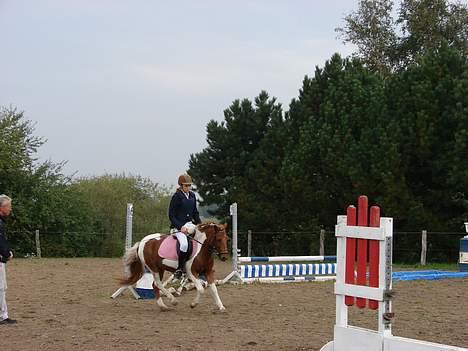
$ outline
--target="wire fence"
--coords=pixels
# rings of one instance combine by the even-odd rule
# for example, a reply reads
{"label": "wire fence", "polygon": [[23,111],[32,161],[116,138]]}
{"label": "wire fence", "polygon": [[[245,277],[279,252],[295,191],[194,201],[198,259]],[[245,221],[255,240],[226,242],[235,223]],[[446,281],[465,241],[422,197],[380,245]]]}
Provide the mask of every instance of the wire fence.
{"label": "wire fence", "polygon": [[[123,254],[125,247],[125,232],[56,232],[22,231],[20,232],[9,232],[9,240],[15,249],[17,256],[35,256],[39,255],[43,257],[118,257]],[[323,240],[324,255],[336,255],[336,241],[333,230],[329,229],[318,228],[310,231],[270,232],[238,231],[238,246],[242,256],[252,255],[250,256],[320,255],[320,232],[324,233]],[[426,232],[427,239],[424,241],[424,231],[418,232],[414,231],[403,232],[395,231],[393,237],[393,258],[396,263],[420,263],[424,252],[424,262],[435,262],[452,263],[458,261],[460,240],[467,233],[455,232]],[[133,233],[133,243],[140,240],[149,233]]]}
{"label": "wire fence", "polygon": [[[432,263],[453,263],[458,261],[459,257],[460,239],[467,233],[455,232],[430,232],[426,231],[416,232],[401,232],[397,231],[393,233],[393,261],[400,263],[410,263],[410,264],[431,262]],[[249,238],[249,231],[238,232],[238,247],[241,251],[241,256],[266,256],[307,255],[320,255],[320,229],[316,231],[306,232],[260,232],[250,231],[250,241]],[[336,251],[336,241],[333,230],[325,230],[324,247],[323,254],[328,255],[335,255]]]}

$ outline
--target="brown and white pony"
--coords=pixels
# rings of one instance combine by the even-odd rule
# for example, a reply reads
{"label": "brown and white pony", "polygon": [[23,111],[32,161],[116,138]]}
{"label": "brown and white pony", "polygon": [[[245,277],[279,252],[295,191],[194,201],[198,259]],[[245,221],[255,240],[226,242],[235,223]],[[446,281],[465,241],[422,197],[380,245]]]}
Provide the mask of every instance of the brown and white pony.
{"label": "brown and white pony", "polygon": [[[177,300],[169,290],[163,286],[162,282],[165,271],[175,272],[178,263],[175,252],[170,255],[163,254],[169,245],[175,250],[175,242],[170,242],[176,238],[171,235],[157,234],[147,235],[126,252],[124,260],[125,271],[130,273],[120,281],[121,285],[127,286],[134,285],[144,274],[145,267],[153,274],[153,289],[157,299],[157,303],[163,311],[168,309],[161,296],[161,292],[168,297],[173,305],[177,305]],[[202,284],[198,278],[201,272],[205,274],[209,288],[220,311],[225,310],[216,288],[214,272],[214,260],[212,255],[216,250],[221,261],[226,261],[228,257],[227,243],[228,239],[226,232],[227,225],[211,223],[196,225],[189,228],[189,233],[194,233],[192,256],[187,260],[185,268],[189,279],[194,282],[197,292],[195,299],[191,302],[191,307],[195,307],[199,302],[200,294],[204,292]]]}

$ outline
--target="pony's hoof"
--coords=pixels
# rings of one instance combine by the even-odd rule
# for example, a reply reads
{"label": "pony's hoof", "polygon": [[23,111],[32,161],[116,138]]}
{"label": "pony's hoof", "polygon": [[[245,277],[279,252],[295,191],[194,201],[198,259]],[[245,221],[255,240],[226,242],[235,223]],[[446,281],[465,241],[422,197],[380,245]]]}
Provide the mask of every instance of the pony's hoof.
{"label": "pony's hoof", "polygon": [[194,308],[199,304],[195,303],[191,303],[190,306],[192,308]]}
{"label": "pony's hoof", "polygon": [[216,309],[212,310],[212,314],[223,314],[227,313],[227,312],[226,308],[222,307],[224,308]]}
{"label": "pony's hoof", "polygon": [[195,288],[195,284],[191,283],[188,283],[184,285],[184,289],[187,291],[193,290]]}
{"label": "pony's hoof", "polygon": [[178,300],[177,299],[173,299],[172,301],[171,299],[171,303],[174,307],[175,306],[178,304]]}
{"label": "pony's hoof", "polygon": [[160,311],[163,312],[167,312],[172,310],[172,309],[166,306],[167,307],[164,307],[160,306]]}

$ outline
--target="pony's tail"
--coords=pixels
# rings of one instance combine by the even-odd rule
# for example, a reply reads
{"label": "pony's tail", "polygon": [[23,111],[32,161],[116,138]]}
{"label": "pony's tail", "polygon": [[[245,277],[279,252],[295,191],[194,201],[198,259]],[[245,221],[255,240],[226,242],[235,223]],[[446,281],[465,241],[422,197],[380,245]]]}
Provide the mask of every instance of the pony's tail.
{"label": "pony's tail", "polygon": [[128,250],[127,250],[124,256],[124,264],[126,275],[125,277],[119,280],[121,285],[126,286],[133,285],[142,277],[144,272],[142,263],[140,260],[138,253],[139,241]]}

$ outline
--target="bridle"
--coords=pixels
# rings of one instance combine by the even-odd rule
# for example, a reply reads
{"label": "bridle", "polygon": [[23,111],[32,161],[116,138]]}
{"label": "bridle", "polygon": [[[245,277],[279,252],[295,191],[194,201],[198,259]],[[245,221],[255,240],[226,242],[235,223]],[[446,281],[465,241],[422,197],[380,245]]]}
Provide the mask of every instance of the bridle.
{"label": "bridle", "polygon": [[[214,244],[207,244],[206,240],[203,242],[202,242],[198,240],[193,237],[189,237],[189,240],[192,240],[198,243],[203,247],[203,246],[207,247],[210,254],[216,253],[219,256],[225,254],[227,255],[230,252],[226,251],[223,251],[219,252]],[[219,230],[217,226],[215,224],[215,234],[214,239],[216,239],[216,237],[218,234],[219,233],[225,232],[225,229]]]}

